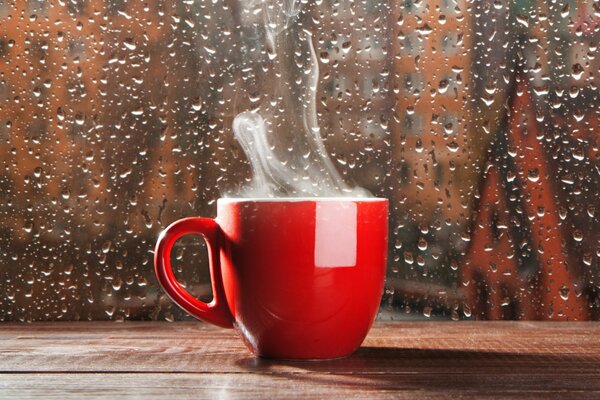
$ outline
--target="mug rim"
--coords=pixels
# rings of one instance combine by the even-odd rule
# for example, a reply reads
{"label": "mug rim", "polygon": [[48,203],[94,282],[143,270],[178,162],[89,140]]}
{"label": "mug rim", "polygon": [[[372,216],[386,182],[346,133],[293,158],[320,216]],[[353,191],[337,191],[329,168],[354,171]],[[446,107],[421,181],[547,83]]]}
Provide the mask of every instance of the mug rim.
{"label": "mug rim", "polygon": [[276,203],[287,203],[310,202],[388,202],[388,198],[374,197],[344,197],[340,196],[338,197],[281,197],[277,198],[257,197],[248,197],[244,198],[240,197],[225,197],[217,199],[217,203],[269,203],[267,202]]}

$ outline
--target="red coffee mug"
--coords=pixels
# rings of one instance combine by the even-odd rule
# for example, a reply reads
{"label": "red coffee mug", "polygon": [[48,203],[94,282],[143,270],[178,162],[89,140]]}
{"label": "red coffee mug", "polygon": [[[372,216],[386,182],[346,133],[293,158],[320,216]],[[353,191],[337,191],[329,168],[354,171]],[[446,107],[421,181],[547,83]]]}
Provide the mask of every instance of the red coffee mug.
{"label": "red coffee mug", "polygon": [[[388,203],[386,199],[369,198],[361,199],[333,198],[241,199],[219,198],[216,219],[193,217],[180,220],[172,224],[161,233],[155,250],[155,271],[161,285],[173,301],[193,316],[222,327],[235,327],[253,353],[264,357],[294,359],[321,359],[342,357],[353,353],[365,338],[377,314],[382,294],[386,268],[388,225]],[[213,301],[204,303],[186,292],[177,281],[172,271],[170,256],[173,244],[187,233],[203,235],[208,245]]]}

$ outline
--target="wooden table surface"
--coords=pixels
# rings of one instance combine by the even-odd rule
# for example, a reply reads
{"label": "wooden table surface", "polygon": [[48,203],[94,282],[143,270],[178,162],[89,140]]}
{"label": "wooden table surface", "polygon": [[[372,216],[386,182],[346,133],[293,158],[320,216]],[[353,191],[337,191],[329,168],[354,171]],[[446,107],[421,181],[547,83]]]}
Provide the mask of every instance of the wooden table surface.
{"label": "wooden table surface", "polygon": [[433,398],[579,398],[600,398],[600,323],[588,322],[565,323],[555,322],[377,322],[358,352],[344,359],[325,361],[275,361],[252,357],[232,330],[224,330],[198,322],[128,322],[122,323],[81,322],[69,323],[0,324],[0,398],[38,396],[45,399],[62,399],[88,397],[113,399],[123,396],[138,398],[208,398],[213,399],[246,398],[253,399],[276,398],[404,398],[408,399]]}

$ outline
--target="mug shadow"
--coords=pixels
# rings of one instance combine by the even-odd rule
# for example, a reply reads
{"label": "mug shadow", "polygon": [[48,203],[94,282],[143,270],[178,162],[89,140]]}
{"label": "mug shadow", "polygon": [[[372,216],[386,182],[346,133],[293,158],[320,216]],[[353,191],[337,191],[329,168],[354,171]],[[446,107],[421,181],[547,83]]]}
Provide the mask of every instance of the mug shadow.
{"label": "mug shadow", "polygon": [[591,390],[600,390],[600,356],[593,354],[561,354],[549,352],[533,353],[475,350],[394,348],[378,347],[361,347],[357,352],[345,358],[330,360],[278,360],[255,357],[240,358],[236,364],[248,372],[282,376],[293,381],[378,390],[460,391],[504,393],[515,391],[546,391],[570,389]]}

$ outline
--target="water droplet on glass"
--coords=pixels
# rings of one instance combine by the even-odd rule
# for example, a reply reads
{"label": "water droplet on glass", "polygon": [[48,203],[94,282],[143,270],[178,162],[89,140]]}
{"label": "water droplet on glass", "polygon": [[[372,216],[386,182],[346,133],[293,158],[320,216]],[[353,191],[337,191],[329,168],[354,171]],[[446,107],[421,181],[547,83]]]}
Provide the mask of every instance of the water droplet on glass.
{"label": "water droplet on glass", "polygon": [[562,300],[568,300],[570,291],[568,287],[564,285],[562,285],[559,290],[559,294]]}
{"label": "water droplet on glass", "polygon": [[108,253],[110,250],[112,243],[110,240],[106,240],[103,244],[101,250],[104,253]]}
{"label": "water droplet on glass", "polygon": [[133,38],[126,38],[123,42],[124,46],[129,50],[135,50],[136,48],[137,47]]}
{"label": "water droplet on glass", "polygon": [[352,45],[351,41],[347,41],[342,44],[342,50],[344,54],[346,54],[350,52]]}
{"label": "water droplet on glass", "polygon": [[200,111],[202,107],[202,102],[199,97],[196,97],[193,102],[192,105],[193,110],[196,111]]}
{"label": "water droplet on glass", "polygon": [[538,182],[540,177],[539,172],[540,171],[536,168],[528,170],[527,179],[532,182]]}
{"label": "water droplet on glass", "polygon": [[459,148],[460,148],[458,144],[454,141],[450,141],[452,142],[447,143],[446,147],[450,152],[454,153],[458,152]]}
{"label": "water droplet on glass", "polygon": [[444,94],[447,92],[449,85],[448,80],[444,79],[438,83],[438,91],[440,94]]}
{"label": "water droplet on glass", "polygon": [[517,23],[525,27],[529,27],[529,18],[525,15],[517,15],[516,18]]}
{"label": "water droplet on glass", "polygon": [[329,62],[329,53],[326,51],[319,53],[319,55],[320,61],[325,64],[328,64]]}
{"label": "water droplet on glass", "polygon": [[464,316],[467,318],[470,318],[472,316],[472,312],[470,307],[468,305],[464,304],[463,303],[463,308],[462,308]]}
{"label": "water droplet on glass", "polygon": [[584,72],[584,68],[579,63],[575,63],[574,65],[573,63],[571,70],[572,70],[571,75],[575,80],[580,80]]}

